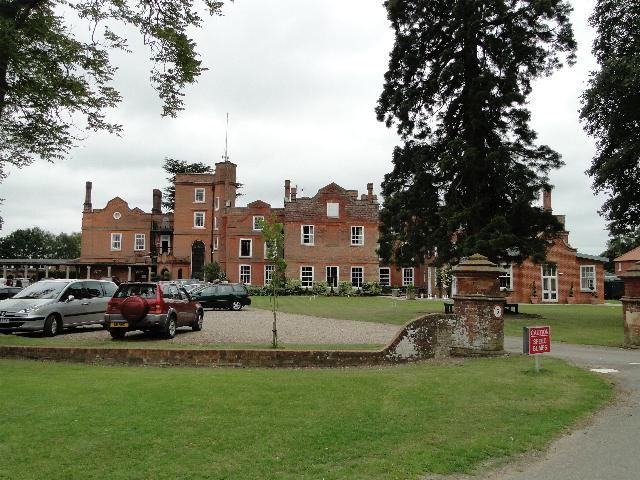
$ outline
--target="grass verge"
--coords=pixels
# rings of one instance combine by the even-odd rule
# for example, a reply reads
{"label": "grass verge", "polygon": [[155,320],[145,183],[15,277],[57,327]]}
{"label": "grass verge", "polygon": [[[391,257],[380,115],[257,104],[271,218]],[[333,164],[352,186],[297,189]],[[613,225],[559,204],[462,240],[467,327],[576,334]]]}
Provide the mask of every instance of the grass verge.
{"label": "grass verge", "polygon": [[[521,315],[505,315],[505,335],[522,336],[522,326],[533,326],[539,324],[550,325],[552,330],[552,340],[575,344],[585,344],[609,346],[621,346],[623,342],[622,314],[620,305],[534,305],[520,304]],[[379,297],[326,297],[293,296],[279,298],[279,311],[321,317],[385,323],[401,325],[414,318],[427,313],[443,313],[443,305],[441,300],[422,300],[410,301]],[[270,309],[269,297],[252,297],[252,307]]]}
{"label": "grass verge", "polygon": [[601,378],[557,360],[547,359],[541,374],[532,374],[530,358],[515,357],[440,364],[430,362],[398,367],[353,369],[255,370],[174,368],[139,368],[75,365],[28,361],[0,360],[0,476],[16,480],[37,478],[60,479],[255,479],[259,478],[410,479],[429,473],[446,474],[472,471],[484,463],[544,447],[553,438],[575,422],[606,403],[612,397],[612,386]]}

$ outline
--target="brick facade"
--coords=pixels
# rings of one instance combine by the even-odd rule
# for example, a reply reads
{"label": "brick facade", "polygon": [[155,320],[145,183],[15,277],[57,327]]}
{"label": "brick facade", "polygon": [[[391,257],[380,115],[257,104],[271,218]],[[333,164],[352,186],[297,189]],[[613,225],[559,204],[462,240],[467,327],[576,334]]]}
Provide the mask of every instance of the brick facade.
{"label": "brick facade", "polygon": [[[256,225],[256,218],[267,220],[274,217],[284,225],[287,278],[301,280],[309,287],[314,282],[331,283],[336,286],[343,281],[359,287],[363,282],[379,281],[388,287],[403,287],[412,284],[427,296],[441,297],[449,292],[436,288],[437,270],[427,263],[406,269],[393,265],[380,265],[376,250],[378,246],[379,204],[370,182],[362,195],[333,183],[328,184],[311,197],[298,197],[296,189],[289,180],[285,181],[283,207],[274,207],[260,200],[249,203],[246,207],[236,207],[237,188],[236,165],[228,161],[216,163],[214,174],[178,174],[175,183],[175,208],[173,213],[161,213],[161,191],[153,190],[153,206],[151,214],[130,206],[119,197],[112,198],[103,209],[94,209],[91,200],[91,183],[87,182],[82,224],[81,264],[88,277],[96,278],[116,276],[121,280],[147,280],[153,275],[168,276],[173,279],[202,277],[202,267],[213,260],[218,262],[230,281],[261,285],[265,283],[265,247],[262,233]],[[527,303],[531,301],[591,303],[603,301],[605,259],[579,254],[568,242],[568,232],[562,232],[550,247],[546,265],[535,264],[530,261],[511,266],[509,278],[502,278],[511,302]],[[544,198],[544,208],[551,210],[551,196],[549,191]],[[531,297],[532,284],[536,287],[537,297]],[[568,296],[573,284],[573,298]]]}

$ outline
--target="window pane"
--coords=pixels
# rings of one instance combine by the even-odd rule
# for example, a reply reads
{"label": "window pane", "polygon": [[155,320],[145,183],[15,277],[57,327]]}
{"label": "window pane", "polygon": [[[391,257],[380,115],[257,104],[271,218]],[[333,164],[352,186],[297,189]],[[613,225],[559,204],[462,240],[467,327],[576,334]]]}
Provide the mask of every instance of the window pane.
{"label": "window pane", "polygon": [[313,283],[313,267],[308,266],[304,266],[302,267],[301,268],[301,278],[302,286],[305,287],[312,287]]}
{"label": "window pane", "polygon": [[383,286],[390,286],[390,268],[386,267],[384,267],[379,269],[379,283]]}
{"label": "window pane", "polygon": [[361,287],[363,283],[363,267],[352,267],[351,270],[351,278],[352,286],[357,287]]}

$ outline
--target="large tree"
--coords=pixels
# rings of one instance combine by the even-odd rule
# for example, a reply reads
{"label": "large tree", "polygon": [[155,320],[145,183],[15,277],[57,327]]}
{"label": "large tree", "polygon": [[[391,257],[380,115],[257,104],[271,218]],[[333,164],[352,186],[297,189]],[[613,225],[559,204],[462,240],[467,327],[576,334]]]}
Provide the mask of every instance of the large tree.
{"label": "large tree", "polygon": [[106,111],[120,102],[120,95],[111,84],[116,69],[109,59],[113,50],[127,50],[126,28],[133,27],[139,31],[149,49],[152,63],[151,81],[163,102],[162,116],[175,116],[183,107],[183,88],[194,82],[204,69],[189,35],[193,27],[200,27],[202,20],[198,12],[203,10],[212,15],[220,14],[222,2],[211,0],[142,0],[135,2],[116,0],[69,1],[65,0],[0,0],[0,180],[5,176],[7,164],[20,167],[30,164],[37,158],[53,161],[63,158],[82,136],[85,130],[119,132],[122,127],[106,119]]}
{"label": "large tree", "polygon": [[55,235],[38,227],[25,229],[19,229],[6,236],[0,238],[0,258],[10,259],[40,258],[45,259],[72,259],[80,257],[80,233],[64,234]]}
{"label": "large tree", "polygon": [[588,172],[592,178],[594,191],[608,196],[600,212],[608,222],[608,227],[612,236],[634,236],[640,240],[640,3],[636,0],[598,0],[589,22],[596,30],[596,38],[593,45],[593,52],[600,67],[600,71],[592,73],[588,88],[582,96],[582,109],[580,115],[587,133],[597,139],[597,149]]}
{"label": "large tree", "polygon": [[518,261],[530,256],[543,258],[550,237],[561,227],[552,214],[533,204],[541,189],[549,187],[548,172],[562,164],[560,155],[547,146],[535,144],[536,134],[529,126],[530,114],[526,104],[533,79],[549,74],[561,65],[563,58],[573,62],[575,44],[569,19],[570,7],[564,0],[386,0],[385,5],[396,36],[383,89],[376,110],[378,118],[389,126],[395,125],[403,141],[393,153],[393,171],[385,176],[382,186],[384,201],[381,217],[381,253],[383,258],[403,264],[418,263],[437,249],[439,262],[454,261],[479,251],[494,260],[509,258]]}
{"label": "large tree", "polygon": [[163,201],[162,204],[167,210],[172,212],[175,207],[175,185],[176,175],[190,173],[196,174],[203,173],[212,173],[213,171],[212,167],[199,162],[189,163],[185,161],[166,157],[163,166],[163,168],[169,176],[165,178],[170,185],[164,189]]}

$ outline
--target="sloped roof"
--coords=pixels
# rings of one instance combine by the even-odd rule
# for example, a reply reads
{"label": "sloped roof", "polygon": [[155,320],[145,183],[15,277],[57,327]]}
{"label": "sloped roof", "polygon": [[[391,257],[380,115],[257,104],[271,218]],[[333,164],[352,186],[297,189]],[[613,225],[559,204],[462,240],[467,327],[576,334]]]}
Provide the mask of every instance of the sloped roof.
{"label": "sloped roof", "polygon": [[604,257],[587,254],[585,254],[578,252],[577,251],[576,256],[578,258],[594,261],[605,263],[606,263],[610,260],[608,258]]}
{"label": "sloped roof", "polygon": [[635,248],[618,257],[614,259],[615,262],[634,261],[640,261],[640,246],[639,246]]}

